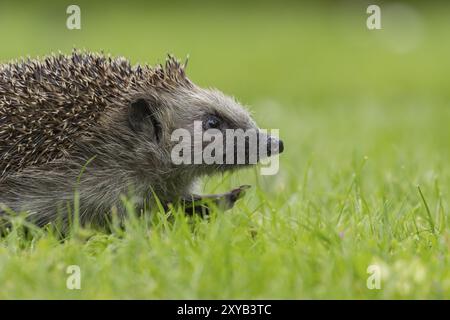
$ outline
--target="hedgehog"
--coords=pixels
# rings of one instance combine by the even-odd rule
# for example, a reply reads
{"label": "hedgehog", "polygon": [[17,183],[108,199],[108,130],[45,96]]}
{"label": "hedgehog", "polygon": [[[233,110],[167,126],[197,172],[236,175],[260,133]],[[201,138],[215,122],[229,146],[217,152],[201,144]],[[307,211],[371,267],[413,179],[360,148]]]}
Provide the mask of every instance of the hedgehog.
{"label": "hedgehog", "polygon": [[[224,130],[228,129],[259,130],[247,109],[234,98],[226,95],[216,89],[205,89],[194,84],[185,74],[186,65],[169,54],[164,65],[132,65],[126,58],[85,51],[74,50],[71,54],[54,54],[38,59],[29,58],[2,64],[0,68],[0,216],[6,217],[8,212],[25,212],[28,220],[39,226],[58,221],[67,226],[71,220],[74,205],[77,200],[79,220],[82,224],[102,225],[110,221],[113,211],[122,219],[128,212],[122,196],[132,194],[133,204],[140,213],[146,204],[153,209],[159,202],[165,206],[180,203],[196,212],[200,200],[208,199],[229,209],[243,195],[247,185],[219,195],[198,195],[193,193],[198,181],[203,177],[248,166],[249,163],[228,165],[206,164],[175,165],[171,159],[171,151],[174,145],[170,134],[181,127],[192,133],[194,121],[202,123],[204,129]],[[265,144],[272,155],[283,152],[283,141],[266,135],[264,139],[258,139],[258,143]]]}

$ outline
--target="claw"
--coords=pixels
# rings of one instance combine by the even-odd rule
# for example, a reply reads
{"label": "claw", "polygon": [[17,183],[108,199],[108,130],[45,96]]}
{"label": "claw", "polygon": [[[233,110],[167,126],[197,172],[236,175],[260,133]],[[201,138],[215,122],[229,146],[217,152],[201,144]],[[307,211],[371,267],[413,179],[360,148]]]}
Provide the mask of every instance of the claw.
{"label": "claw", "polygon": [[244,197],[247,190],[252,187],[249,185],[244,185],[225,193],[213,195],[192,195],[185,198],[182,201],[184,205],[184,209],[187,214],[191,214],[195,213],[208,216],[211,204],[217,207],[222,210],[227,210],[231,209],[238,200]]}

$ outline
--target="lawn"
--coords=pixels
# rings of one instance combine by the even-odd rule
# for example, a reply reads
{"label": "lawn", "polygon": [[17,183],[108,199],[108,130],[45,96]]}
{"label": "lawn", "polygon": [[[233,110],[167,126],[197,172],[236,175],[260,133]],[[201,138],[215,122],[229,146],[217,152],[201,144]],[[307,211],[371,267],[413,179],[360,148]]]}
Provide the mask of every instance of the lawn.
{"label": "lawn", "polygon": [[[321,2],[315,5],[290,2],[284,5],[263,2],[255,5],[231,2],[227,5],[173,3],[169,5],[134,2],[121,5],[81,2],[82,30],[65,29],[67,4],[49,0],[48,5],[7,3],[0,4],[1,62],[22,56],[39,56],[58,51],[69,52],[73,47],[99,50],[128,57],[135,63],[160,63],[169,51],[182,59],[189,55],[188,76],[200,85],[217,87],[249,106],[261,127],[279,129],[286,149],[280,157],[280,170],[276,176],[261,176],[257,168],[204,181],[204,192],[224,191],[242,184],[252,184],[252,188],[232,211],[214,212],[209,218],[187,217],[179,212],[158,212],[127,220],[126,230],[116,229],[109,233],[96,230],[74,230],[71,236],[62,242],[51,232],[37,229],[26,235],[17,220],[16,228],[0,239],[0,299],[23,298],[137,298],[146,299],[269,298],[282,299],[341,298],[345,299],[450,298],[450,224],[449,207],[450,177],[450,78],[449,5],[442,2],[423,4],[412,2],[407,6],[382,4],[382,31],[366,29],[367,5],[363,2]],[[81,290],[69,290],[66,285],[69,265],[79,265],[81,273]],[[369,266],[375,266],[381,275],[381,289],[368,289]]]}

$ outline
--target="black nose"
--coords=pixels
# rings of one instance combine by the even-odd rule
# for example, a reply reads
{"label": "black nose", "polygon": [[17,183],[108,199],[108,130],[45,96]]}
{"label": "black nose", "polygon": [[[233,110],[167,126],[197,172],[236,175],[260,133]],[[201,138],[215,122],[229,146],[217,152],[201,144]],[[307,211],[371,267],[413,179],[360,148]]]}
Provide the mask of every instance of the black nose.
{"label": "black nose", "polygon": [[271,156],[273,154],[279,154],[283,152],[284,150],[284,146],[283,141],[273,137],[268,137],[267,142],[267,156]]}
{"label": "black nose", "polygon": [[282,153],[284,150],[284,144],[282,140],[279,140],[279,144],[278,149],[279,149],[279,153]]}

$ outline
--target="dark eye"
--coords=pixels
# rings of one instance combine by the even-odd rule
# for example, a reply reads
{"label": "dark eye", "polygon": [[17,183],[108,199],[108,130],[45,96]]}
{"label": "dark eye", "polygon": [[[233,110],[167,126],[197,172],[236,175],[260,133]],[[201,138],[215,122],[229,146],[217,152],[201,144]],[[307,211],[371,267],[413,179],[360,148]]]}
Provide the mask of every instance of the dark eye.
{"label": "dark eye", "polygon": [[215,129],[219,128],[221,124],[221,120],[216,116],[210,115],[207,119],[203,121],[203,129],[206,130],[211,129]]}

